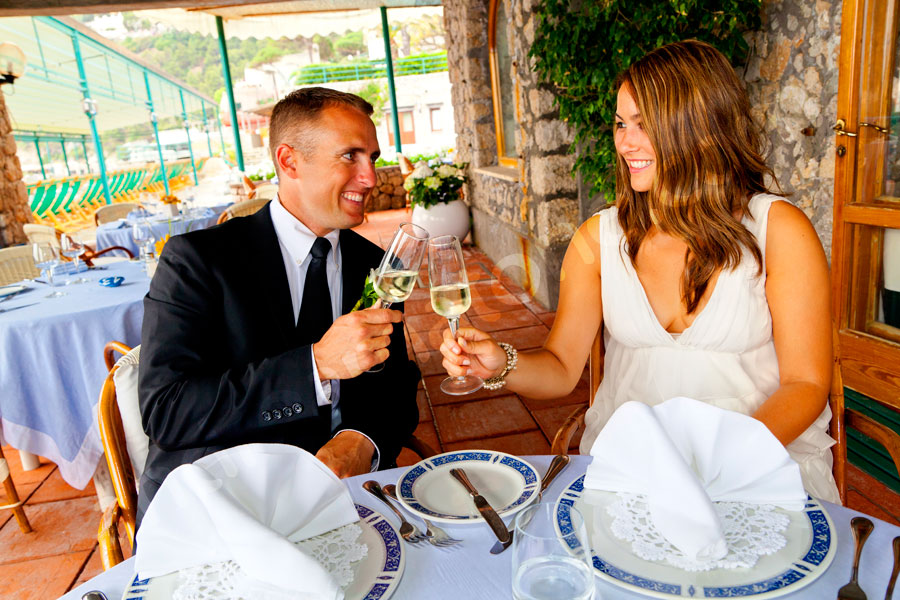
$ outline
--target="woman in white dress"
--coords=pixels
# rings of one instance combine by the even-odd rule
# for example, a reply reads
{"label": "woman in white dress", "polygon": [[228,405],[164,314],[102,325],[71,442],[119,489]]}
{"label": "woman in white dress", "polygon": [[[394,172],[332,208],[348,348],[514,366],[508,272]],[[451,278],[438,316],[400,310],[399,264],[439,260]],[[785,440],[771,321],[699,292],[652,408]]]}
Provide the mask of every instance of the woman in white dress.
{"label": "woman in white dress", "polygon": [[816,232],[803,212],[771,191],[775,176],[764,163],[761,133],[751,120],[748,96],[726,58],[708,44],[690,40],[658,48],[635,63],[620,77],[614,133],[617,153],[616,205],[586,220],[573,237],[561,268],[558,312],[543,348],[519,354],[517,368],[506,371],[514,352],[499,345],[490,335],[473,328],[461,328],[456,342],[447,330],[441,348],[445,367],[452,376],[469,372],[532,398],[556,398],[569,394],[580,378],[593,339],[602,326],[606,345],[604,379],[585,418],[586,426],[580,449],[585,455],[615,409],[629,399],[655,404],[676,396],[686,396],[755,417],[765,424],[799,464],[807,491],[825,500],[840,502],[831,472],[828,396],[831,374],[830,282],[826,259]]}

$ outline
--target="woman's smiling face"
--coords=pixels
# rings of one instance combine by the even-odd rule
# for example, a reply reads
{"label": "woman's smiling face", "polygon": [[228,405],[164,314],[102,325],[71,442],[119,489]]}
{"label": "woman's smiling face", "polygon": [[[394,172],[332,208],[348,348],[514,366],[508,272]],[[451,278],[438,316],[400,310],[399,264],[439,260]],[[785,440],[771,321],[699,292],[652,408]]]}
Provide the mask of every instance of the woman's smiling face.
{"label": "woman's smiling face", "polygon": [[656,156],[648,136],[642,126],[641,115],[634,99],[625,85],[618,90],[614,139],[617,153],[622,156],[627,163],[630,176],[630,185],[635,192],[646,192],[651,188],[656,175]]}

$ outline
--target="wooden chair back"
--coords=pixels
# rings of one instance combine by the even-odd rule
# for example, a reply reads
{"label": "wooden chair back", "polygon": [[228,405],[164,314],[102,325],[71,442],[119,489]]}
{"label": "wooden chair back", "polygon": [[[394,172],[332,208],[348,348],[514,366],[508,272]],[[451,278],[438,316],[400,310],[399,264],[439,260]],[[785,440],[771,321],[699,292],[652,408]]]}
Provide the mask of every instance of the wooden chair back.
{"label": "wooden chair back", "polygon": [[27,278],[34,278],[40,276],[40,271],[35,265],[32,256],[32,248],[30,244],[28,245],[16,246],[0,249],[0,286],[7,285],[21,281]]}
{"label": "wooden chair back", "polygon": [[47,243],[52,245],[58,249],[60,246],[60,238],[61,232],[54,227],[49,225],[44,225],[38,224],[28,223],[23,225],[24,232],[30,244],[39,243]]}
{"label": "wooden chair back", "polygon": [[251,215],[258,211],[271,200],[267,198],[255,198],[257,199],[239,201],[226,208],[220,215],[217,221],[218,225],[232,218]]}
{"label": "wooden chair back", "polygon": [[95,224],[99,226],[104,223],[115,221],[126,217],[132,211],[138,208],[140,204],[134,203],[122,202],[102,206],[95,211],[94,216]]}
{"label": "wooden chair back", "polygon": [[126,444],[124,428],[119,409],[114,378],[115,373],[119,367],[119,361],[113,361],[115,352],[123,354],[123,359],[140,348],[132,349],[120,342],[111,341],[104,348],[104,359],[109,370],[101,390],[98,409],[98,416],[100,435],[116,497],[116,503],[106,509],[102,517],[98,533],[98,539],[103,567],[107,569],[121,562],[124,558],[118,536],[118,520],[123,520],[129,541],[133,547],[135,531],[135,522],[137,506],[137,484]]}

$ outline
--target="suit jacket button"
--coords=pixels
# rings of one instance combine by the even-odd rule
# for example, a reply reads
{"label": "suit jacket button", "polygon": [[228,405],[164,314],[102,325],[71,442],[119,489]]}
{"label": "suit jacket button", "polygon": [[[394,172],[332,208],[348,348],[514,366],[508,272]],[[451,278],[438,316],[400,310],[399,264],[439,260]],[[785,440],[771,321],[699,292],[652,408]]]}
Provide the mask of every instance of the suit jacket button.
{"label": "suit jacket button", "polygon": [[270,412],[268,411],[262,411],[261,415],[264,421],[268,421],[267,422],[272,420],[272,416]]}
{"label": "suit jacket button", "polygon": [[291,417],[293,413],[291,407],[286,406],[282,408],[282,412],[285,417]]}
{"label": "suit jacket button", "polygon": [[279,420],[282,418],[282,414],[280,410],[275,408],[272,412],[272,417],[273,415],[274,419]]}
{"label": "suit jacket button", "polygon": [[302,413],[303,410],[303,406],[299,403],[294,403],[291,408],[292,408],[293,412],[297,413],[298,414]]}

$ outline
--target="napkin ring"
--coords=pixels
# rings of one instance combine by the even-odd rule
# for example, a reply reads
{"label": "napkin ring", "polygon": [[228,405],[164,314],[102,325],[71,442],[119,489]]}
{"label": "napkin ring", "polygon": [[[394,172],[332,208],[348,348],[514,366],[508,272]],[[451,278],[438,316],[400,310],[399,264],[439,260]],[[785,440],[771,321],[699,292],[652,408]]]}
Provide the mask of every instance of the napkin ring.
{"label": "napkin ring", "polygon": [[501,388],[506,385],[506,377],[510,372],[516,368],[518,358],[516,349],[510,344],[503,342],[498,342],[498,345],[505,351],[507,358],[506,365],[504,369],[498,376],[486,379],[483,385],[484,389],[491,390],[496,390]]}

